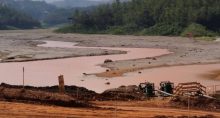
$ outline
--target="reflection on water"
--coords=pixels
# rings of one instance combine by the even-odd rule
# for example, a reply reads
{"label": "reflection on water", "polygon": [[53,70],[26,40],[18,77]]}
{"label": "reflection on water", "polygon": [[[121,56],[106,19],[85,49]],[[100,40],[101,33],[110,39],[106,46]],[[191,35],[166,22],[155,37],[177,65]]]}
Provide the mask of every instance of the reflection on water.
{"label": "reflection on water", "polygon": [[[5,82],[11,84],[22,84],[22,67],[25,66],[25,83],[29,85],[38,86],[44,86],[57,85],[58,82],[57,77],[58,75],[63,74],[65,79],[65,85],[76,85],[85,87],[91,90],[94,90],[98,92],[101,92],[109,88],[117,87],[123,85],[139,84],[141,82],[148,81],[155,82],[157,85],[161,81],[169,80],[175,82],[181,82],[196,81],[206,85],[220,84],[220,81],[217,81],[201,79],[198,75],[213,70],[220,69],[220,64],[201,65],[185,66],[170,67],[158,68],[143,70],[141,75],[136,72],[129,73],[124,76],[110,79],[104,78],[100,78],[93,76],[83,76],[82,72],[83,73],[92,73],[105,71],[105,69],[95,65],[100,64],[106,59],[119,60],[141,58],[157,56],[170,53],[165,49],[159,49],[137,48],[101,48],[104,49],[110,49],[127,51],[127,54],[113,55],[96,56],[90,57],[80,57],[64,59],[49,60],[28,62],[4,63],[0,63],[0,71],[1,75],[0,82]],[[52,47],[73,48],[89,48],[87,47],[80,47],[74,46],[76,43],[50,41],[47,41],[47,44],[41,45],[40,46]],[[105,82],[110,82],[110,85],[106,85]]]}

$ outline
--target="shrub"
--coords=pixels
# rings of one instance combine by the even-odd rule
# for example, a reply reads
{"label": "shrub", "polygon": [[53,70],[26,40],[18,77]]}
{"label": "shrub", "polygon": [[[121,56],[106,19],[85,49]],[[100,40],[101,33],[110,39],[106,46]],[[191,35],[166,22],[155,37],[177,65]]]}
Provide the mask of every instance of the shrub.
{"label": "shrub", "polygon": [[139,34],[144,35],[166,35],[164,36],[169,35],[179,35],[183,29],[183,27],[177,23],[170,24],[164,23],[159,23],[149,28],[142,30],[143,31]]}
{"label": "shrub", "polygon": [[123,30],[123,28],[119,26],[113,26],[115,27],[111,27],[105,31],[107,32],[105,33],[116,34],[117,35],[118,33],[118,35],[127,33]]}
{"label": "shrub", "polygon": [[106,33],[115,34],[135,34],[138,30],[138,29],[137,25],[133,24],[127,24],[129,25],[121,26],[115,26],[109,27],[106,31]]}
{"label": "shrub", "polygon": [[69,25],[65,26],[64,26],[55,30],[55,32],[60,33],[82,33],[89,34],[100,33],[94,28],[86,28],[80,25],[73,25],[67,26]]}
{"label": "shrub", "polygon": [[185,29],[181,34],[181,36],[189,36],[187,35],[191,34],[195,37],[199,37],[206,36],[211,37],[215,36],[215,33],[212,32],[206,29],[206,27],[202,25],[194,23],[191,24],[187,27]]}

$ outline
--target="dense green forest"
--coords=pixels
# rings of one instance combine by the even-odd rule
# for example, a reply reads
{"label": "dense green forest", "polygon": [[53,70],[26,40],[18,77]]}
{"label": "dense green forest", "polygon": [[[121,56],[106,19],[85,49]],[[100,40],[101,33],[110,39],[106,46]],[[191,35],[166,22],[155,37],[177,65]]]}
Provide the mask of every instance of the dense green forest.
{"label": "dense green forest", "polygon": [[63,0],[61,1],[56,1],[51,4],[53,4],[58,7],[61,8],[71,8],[80,7],[84,7],[95,6],[100,4],[107,3],[105,2],[109,0],[100,1],[96,1],[86,0]]}
{"label": "dense green forest", "polygon": [[68,22],[67,18],[71,16],[73,12],[72,13],[73,9],[64,9],[58,8],[55,6],[51,4],[49,4],[44,1],[40,1],[24,0],[0,0],[0,4],[1,4],[8,7],[9,8],[11,8],[17,11],[18,12],[23,13],[27,15],[32,17],[34,19],[38,21],[44,26],[52,26],[65,23],[69,23]]}
{"label": "dense green forest", "polygon": [[3,29],[28,29],[38,27],[40,27],[40,23],[39,22],[35,20],[31,17],[23,13],[17,12],[16,10],[9,8],[6,6],[0,4],[0,30]]}
{"label": "dense green forest", "polygon": [[[52,27],[61,26],[64,24],[70,23],[69,22],[68,18],[72,16],[76,8],[77,9],[84,11],[89,11],[92,9],[94,9],[95,5],[97,5],[107,3],[111,3],[115,0],[100,1],[80,0],[67,0],[59,1],[51,3],[48,3],[44,1],[30,0],[0,0],[0,5],[12,10],[15,12],[16,12],[14,15],[17,17],[22,16],[20,17],[24,17],[24,15],[27,17],[31,17],[33,18],[29,19],[30,21],[33,20],[40,22],[41,26],[44,28]],[[13,23],[17,25],[16,20],[13,20]],[[6,29],[7,24],[5,24],[4,29]],[[23,14],[18,16],[16,13]],[[9,15],[13,18],[13,14]],[[9,29],[13,28],[14,27],[9,27]],[[6,22],[6,19],[4,19],[4,22]],[[7,22],[12,22],[9,18],[10,21]],[[3,27],[3,26],[4,25],[0,26]],[[125,1],[127,0],[122,0]],[[63,4],[63,8],[62,6]]]}
{"label": "dense green forest", "polygon": [[33,17],[35,19],[40,21],[44,19],[44,17],[46,17],[49,13],[54,12],[57,8],[55,6],[48,4],[44,1],[40,1],[24,0],[2,0],[4,1],[0,1],[5,4],[9,7],[14,9],[20,12],[22,12],[28,15]]}
{"label": "dense green forest", "polygon": [[[85,7],[83,8],[87,7],[96,6],[102,4],[111,3],[115,1],[116,0],[62,0],[58,1],[55,1],[50,4],[52,4],[60,8],[74,8],[79,7],[77,8],[81,7],[79,8]],[[125,2],[130,0],[121,0],[121,2]]]}
{"label": "dense green forest", "polygon": [[76,8],[82,10],[89,10],[93,8],[93,6],[106,3],[112,3],[113,0],[98,1],[84,0],[67,0],[57,1],[50,3],[48,3],[42,0],[36,1],[38,0],[0,0],[0,4],[4,4],[6,6],[10,8],[12,8],[18,12],[20,12],[24,13],[29,16],[30,16],[34,19],[39,21],[42,25],[44,27],[52,27],[57,25],[69,23],[68,18],[71,17],[74,12],[73,12]]}
{"label": "dense green forest", "polygon": [[56,30],[62,32],[69,32],[92,33],[100,33],[123,34],[151,35],[187,35],[189,32],[196,36],[211,36],[218,35],[220,31],[220,0],[132,0],[128,2],[121,2],[120,0],[116,0],[116,2],[109,4],[101,5],[92,10],[88,11],[84,11],[76,10],[72,18],[73,24],[63,28]]}

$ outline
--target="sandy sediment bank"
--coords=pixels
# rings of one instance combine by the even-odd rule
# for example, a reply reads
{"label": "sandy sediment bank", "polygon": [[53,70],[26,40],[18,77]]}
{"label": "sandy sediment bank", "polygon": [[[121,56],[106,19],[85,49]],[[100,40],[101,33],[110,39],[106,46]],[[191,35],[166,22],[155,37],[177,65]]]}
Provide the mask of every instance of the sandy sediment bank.
{"label": "sandy sediment bank", "polygon": [[99,76],[109,77],[120,76],[127,72],[137,71],[138,70],[152,68],[166,66],[182,65],[199,64],[220,63],[220,42],[208,41],[200,41],[186,38],[178,37],[151,36],[133,36],[127,35],[123,36],[107,35],[101,35],[79,34],[58,34],[54,33],[50,30],[34,30],[24,31],[0,31],[0,57],[3,62],[28,61],[50,59],[64,58],[84,56],[93,56],[98,55],[115,54],[124,53],[126,52],[111,50],[79,48],[75,49],[65,48],[55,48],[37,47],[36,45],[41,43],[46,40],[60,41],[77,42],[78,46],[97,47],[118,47],[141,48],[160,48],[167,49],[174,53],[154,58],[148,58],[148,57],[140,59],[126,60],[114,61],[110,63],[101,64],[102,67],[110,68],[110,72],[104,72],[96,74]]}

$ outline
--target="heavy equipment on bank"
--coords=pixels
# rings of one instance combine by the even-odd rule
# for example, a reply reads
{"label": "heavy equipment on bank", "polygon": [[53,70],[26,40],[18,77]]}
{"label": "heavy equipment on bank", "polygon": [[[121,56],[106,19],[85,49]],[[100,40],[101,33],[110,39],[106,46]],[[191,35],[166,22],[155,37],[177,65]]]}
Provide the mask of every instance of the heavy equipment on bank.
{"label": "heavy equipment on bank", "polygon": [[147,97],[155,97],[155,88],[154,83],[146,82],[144,83],[140,83],[139,86],[140,91],[142,91],[146,96]]}
{"label": "heavy equipment on bank", "polygon": [[139,84],[139,88],[146,96],[147,97],[155,97],[159,96],[166,97],[175,97],[180,96],[178,97],[184,96],[188,96],[190,95],[192,97],[203,97],[211,99],[216,99],[212,97],[208,95],[207,95],[206,91],[206,87],[197,82],[179,83],[175,88],[173,83],[169,81],[162,81],[160,84],[160,85],[159,89],[156,89],[154,83],[147,82]]}
{"label": "heavy equipment on bank", "polygon": [[[174,83],[173,83],[169,81],[164,81],[160,83],[160,88],[158,89],[155,88],[154,83],[147,82],[143,83],[141,83],[139,84],[139,88],[146,96],[147,97],[163,96],[164,97],[172,96],[174,88]],[[158,93],[156,96],[156,92]]]}

